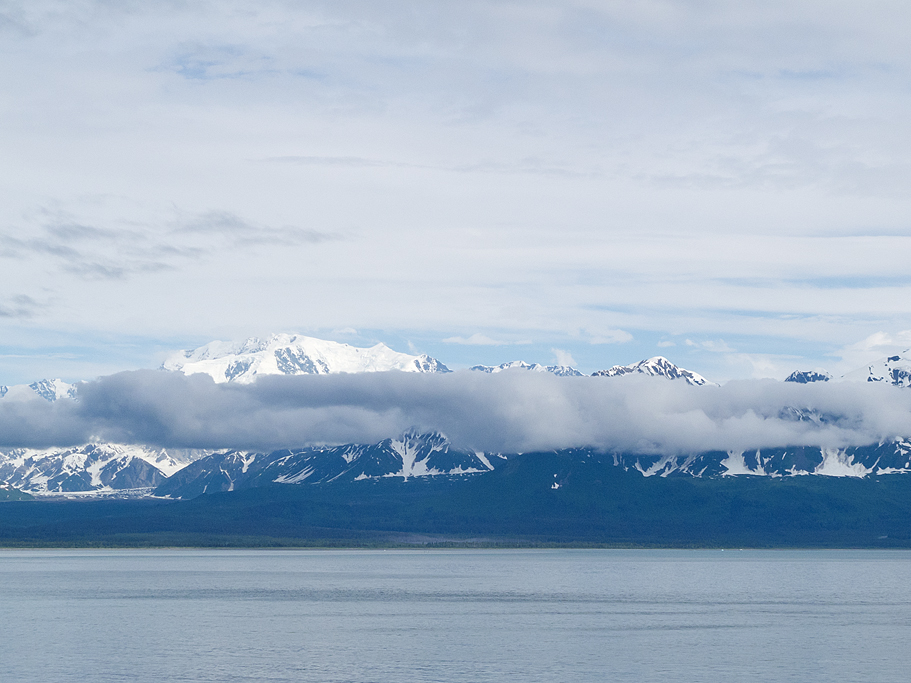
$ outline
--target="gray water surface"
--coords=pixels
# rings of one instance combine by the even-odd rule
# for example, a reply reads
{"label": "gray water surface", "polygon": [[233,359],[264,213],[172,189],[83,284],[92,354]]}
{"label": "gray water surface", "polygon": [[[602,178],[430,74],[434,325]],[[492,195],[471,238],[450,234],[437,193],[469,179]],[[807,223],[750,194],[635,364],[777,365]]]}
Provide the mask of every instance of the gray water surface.
{"label": "gray water surface", "polygon": [[911,681],[911,552],[901,551],[416,550],[380,551],[37,550],[0,552],[0,677],[4,681],[145,681],[508,682],[619,681],[642,682],[823,681]]}

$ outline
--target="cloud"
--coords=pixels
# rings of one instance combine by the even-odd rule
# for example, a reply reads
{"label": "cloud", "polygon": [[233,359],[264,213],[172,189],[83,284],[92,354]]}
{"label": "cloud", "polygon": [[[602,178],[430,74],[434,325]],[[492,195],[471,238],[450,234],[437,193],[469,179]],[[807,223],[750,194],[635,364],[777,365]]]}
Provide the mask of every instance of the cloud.
{"label": "cloud", "polygon": [[307,243],[313,244],[343,239],[342,234],[287,226],[278,228],[254,224],[231,212],[225,211],[210,211],[190,218],[173,231],[178,235],[190,235],[194,234],[211,235],[226,239],[235,246],[267,245],[292,246]]}
{"label": "cloud", "polygon": [[267,55],[255,52],[251,52],[242,45],[195,45],[183,50],[167,63],[159,68],[163,71],[172,71],[189,80],[208,81],[214,80],[248,78],[275,73],[273,62]]}
{"label": "cloud", "polygon": [[676,343],[672,341],[668,341],[666,340],[664,341],[659,341],[656,345],[660,348],[664,348],[675,347]]}
{"label": "cloud", "polygon": [[597,170],[590,168],[580,169],[554,164],[535,157],[529,157],[507,163],[486,161],[469,164],[448,165],[408,163],[404,161],[372,159],[358,157],[302,156],[265,157],[264,162],[291,164],[307,166],[341,167],[367,169],[376,168],[392,168],[435,171],[468,174],[480,173],[485,174],[513,175],[520,174],[574,178],[595,177],[601,174]]}
{"label": "cloud", "polygon": [[698,342],[688,339],[684,342],[686,346],[699,348],[714,353],[732,353],[736,350],[732,348],[723,340],[709,340]]}
{"label": "cloud", "polygon": [[557,365],[566,366],[575,366],[577,363],[569,351],[557,348],[552,348],[551,350],[554,355]]}
{"label": "cloud", "polygon": [[[0,254],[21,256],[23,263],[0,262],[0,291],[54,297],[53,318],[22,332],[23,346],[41,347],[49,329],[81,345],[88,337],[99,357],[114,334],[148,348],[161,340],[292,328],[386,330],[390,339],[432,339],[486,329],[491,340],[534,339],[542,350],[561,346],[585,364],[592,344],[637,343],[625,356],[650,354],[657,338],[725,339],[739,349],[813,353],[801,365],[820,365],[841,347],[879,330],[911,328],[907,271],[910,164],[907,26],[911,4],[629,2],[497,3],[154,2],[8,0],[0,3],[0,31],[6,48],[0,82],[11,105],[0,112],[0,147],[3,151]],[[36,215],[35,207],[56,202],[74,215]],[[721,352],[706,360],[708,375],[731,366]],[[145,350],[129,366],[146,364]]]}
{"label": "cloud", "polygon": [[903,330],[895,332],[878,331],[857,342],[844,346],[833,354],[841,358],[836,371],[845,372],[850,372],[882,357],[905,351],[911,347],[911,330]]}
{"label": "cloud", "polygon": [[0,233],[0,242],[5,248],[2,256],[19,259],[35,258],[42,261],[48,256],[56,261],[60,270],[78,275],[84,279],[122,279],[137,273],[162,271],[174,268],[177,259],[198,256],[197,250],[157,240],[151,235],[131,227],[100,227],[78,219],[65,212],[41,209],[38,213],[43,217],[43,224],[29,237],[20,237],[7,233]]}
{"label": "cloud", "polygon": [[588,332],[589,335],[588,342],[595,345],[606,344],[617,344],[629,342],[633,340],[633,336],[629,333],[620,329],[605,329],[601,330]]}
{"label": "cloud", "polygon": [[475,333],[468,337],[457,336],[446,338],[442,340],[445,343],[465,345],[490,346],[521,345],[526,345],[532,343],[529,341],[515,341],[497,340],[480,333]]}
{"label": "cloud", "polygon": [[846,347],[846,351],[873,352],[885,354],[895,349],[900,347],[904,349],[911,347],[911,330],[904,330],[893,334],[881,331],[875,333],[856,343]]}
{"label": "cloud", "polygon": [[[681,382],[639,376],[558,378],[546,373],[514,372],[491,374],[463,371],[445,375],[399,373],[395,372],[321,376],[263,377],[251,385],[215,384],[209,376],[135,370],[80,384],[78,401],[0,402],[0,442],[7,446],[69,445],[97,440],[151,444],[169,447],[267,449],[325,443],[372,442],[397,434],[410,427],[444,432],[457,446],[487,451],[514,452],[581,446],[628,452],[673,453],[796,445],[842,446],[874,443],[894,436],[911,434],[911,390],[861,383],[802,385],[765,380],[736,380],[720,387],[694,387]],[[793,406],[825,416],[823,421],[794,421],[786,418]]]}
{"label": "cloud", "polygon": [[205,257],[216,257],[223,252],[254,247],[295,247],[345,239],[341,233],[289,226],[275,227],[253,223],[232,212],[215,210],[196,214],[184,215],[170,221],[171,229],[161,230],[162,226],[146,225],[137,226],[124,219],[108,219],[109,227],[103,227],[81,220],[69,213],[45,208],[37,211],[45,220],[34,235],[26,237],[0,232],[0,257],[21,259],[51,257],[57,260],[60,270],[74,274],[86,280],[121,280],[140,274],[174,270]]}
{"label": "cloud", "polygon": [[0,299],[0,318],[29,318],[38,310],[44,308],[44,305],[27,295],[17,295]]}
{"label": "cloud", "polygon": [[416,165],[393,161],[386,161],[350,156],[280,156],[263,159],[264,162],[270,162],[294,164],[309,166],[347,167],[352,168],[372,168],[393,167],[412,168]]}

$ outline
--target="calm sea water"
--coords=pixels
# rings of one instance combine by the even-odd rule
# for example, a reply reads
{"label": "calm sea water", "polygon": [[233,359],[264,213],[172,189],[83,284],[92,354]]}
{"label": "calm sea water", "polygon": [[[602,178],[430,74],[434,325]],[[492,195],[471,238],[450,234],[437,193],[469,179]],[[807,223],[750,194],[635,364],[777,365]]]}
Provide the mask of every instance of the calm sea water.
{"label": "calm sea water", "polygon": [[911,552],[815,551],[622,551],[607,550],[479,551],[102,551],[0,551],[0,677],[4,681],[174,681],[479,682],[682,681],[691,682],[774,681],[905,682],[911,679]]}

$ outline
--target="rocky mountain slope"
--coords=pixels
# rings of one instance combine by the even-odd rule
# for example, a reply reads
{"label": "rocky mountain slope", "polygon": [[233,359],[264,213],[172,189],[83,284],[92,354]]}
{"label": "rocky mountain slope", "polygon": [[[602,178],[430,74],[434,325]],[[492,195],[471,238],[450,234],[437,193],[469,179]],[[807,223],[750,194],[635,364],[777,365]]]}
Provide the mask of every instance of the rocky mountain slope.
{"label": "rocky mountain slope", "polygon": [[90,444],[77,447],[41,449],[16,449],[0,452],[0,482],[33,495],[47,495],[72,493],[101,494],[136,489],[150,489],[159,485],[194,459],[209,454],[205,452],[157,449],[142,446],[111,444]]}
{"label": "rocky mountain slope", "polygon": [[393,439],[387,439],[375,444],[352,444],[335,447],[316,447],[260,453],[234,451],[209,455],[192,463],[158,486],[155,495],[182,498],[193,497],[200,494],[277,484],[315,484],[351,482],[382,478],[398,478],[404,481],[418,477],[458,476],[488,472],[503,458],[453,448],[444,436],[437,433],[421,434],[411,431]]}
{"label": "rocky mountain slope", "polygon": [[911,350],[902,353],[882,358],[862,368],[846,374],[842,379],[846,381],[860,381],[890,384],[901,387],[911,387]]}
{"label": "rocky mountain slope", "polygon": [[[454,449],[442,434],[408,432],[400,437],[369,445],[353,444],[330,448],[308,448],[260,453],[234,451],[213,454],[195,461],[158,486],[154,495],[178,498],[192,498],[202,494],[278,485],[328,485],[394,478],[406,482],[413,479],[444,476],[459,479],[486,475],[506,462],[525,457],[521,454],[486,454]],[[759,449],[752,451],[716,451],[670,456],[603,452],[589,448],[566,449],[555,452],[561,457],[588,462],[598,462],[646,477],[688,477],[704,479],[744,476],[758,476],[775,478],[814,475],[857,478],[911,472],[911,442],[903,439],[868,446],[837,449],[806,447]],[[557,490],[563,484],[556,474],[551,486]]]}
{"label": "rocky mountain slope", "polygon": [[[298,448],[267,453],[235,451],[184,451],[141,446],[97,443],[65,448],[0,450],[0,486],[36,495],[103,494],[133,490],[183,498],[210,492],[275,485],[352,483],[367,480],[396,478],[406,482],[437,477],[459,478],[483,476],[516,454],[486,454],[454,448],[443,435],[410,432],[378,443]],[[911,472],[911,442],[901,438],[877,444],[841,449],[826,449],[798,444],[788,448],[708,452],[659,456],[574,449],[574,457],[602,461],[642,476],[712,478],[738,476],[785,477],[819,475],[859,478]],[[274,335],[267,340],[249,339],[240,343],[213,342],[194,350],[174,354],[162,368],[187,374],[206,373],[217,382],[253,383],[257,376],[389,371],[420,372],[449,372],[448,368],[434,358],[398,353],[381,344],[366,349],[297,335]],[[592,375],[605,378],[634,374],[702,386],[712,384],[702,376],[677,366],[664,357],[658,356],[629,365],[617,365]],[[884,358],[838,380],[885,383],[901,387],[911,386],[911,352]],[[56,379],[0,388],[0,401],[78,401],[78,386]],[[474,365],[470,371],[489,373],[509,371],[545,372],[567,377],[583,376],[576,368],[513,361],[495,366]],[[828,424],[841,418],[805,408],[784,409],[778,419]],[[786,382],[803,383],[835,381],[827,372],[815,370],[792,372]]]}
{"label": "rocky mountain slope", "polygon": [[482,365],[471,366],[469,370],[491,374],[501,372],[507,370],[526,370],[536,372],[547,372],[559,376],[583,376],[583,373],[572,367],[560,365],[546,366],[535,363],[529,363],[522,361],[511,361],[494,366]]}
{"label": "rocky mountain slope", "polygon": [[43,379],[27,385],[16,385],[10,386],[0,385],[0,399],[12,400],[30,400],[38,398],[51,402],[65,398],[75,398],[77,390],[76,386],[65,382],[60,379]]}
{"label": "rocky mountain slope", "polygon": [[675,380],[681,379],[692,385],[699,386],[713,384],[697,373],[678,367],[663,356],[656,356],[630,365],[616,365],[608,369],[594,372],[592,376],[611,377],[635,373]]}

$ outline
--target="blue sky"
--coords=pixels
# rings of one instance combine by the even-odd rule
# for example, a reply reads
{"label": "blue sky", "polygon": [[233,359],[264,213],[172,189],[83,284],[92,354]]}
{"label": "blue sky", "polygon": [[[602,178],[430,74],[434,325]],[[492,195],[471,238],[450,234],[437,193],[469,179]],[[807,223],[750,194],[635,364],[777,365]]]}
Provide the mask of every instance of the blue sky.
{"label": "blue sky", "polygon": [[911,18],[907,3],[799,2],[345,2],[37,2],[0,2],[0,384],[11,384],[54,375],[73,380],[158,364],[169,350],[281,331],[429,353],[453,367],[518,359],[546,363],[571,360],[586,372],[661,354],[714,380],[786,376],[792,369],[823,367],[837,374],[911,345],[908,257],[911,252],[911,59],[904,30]]}

